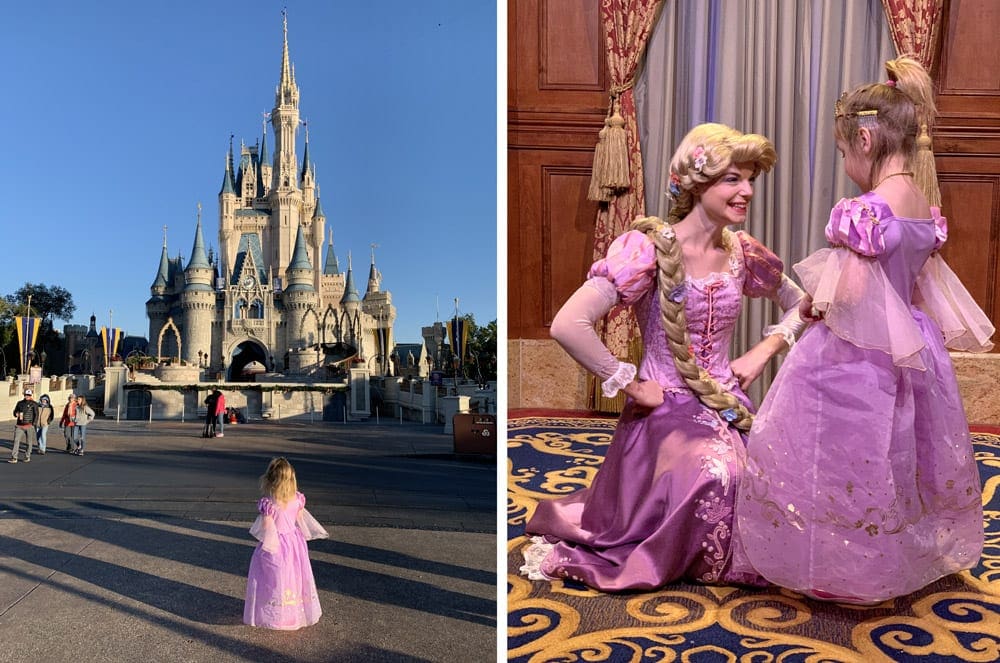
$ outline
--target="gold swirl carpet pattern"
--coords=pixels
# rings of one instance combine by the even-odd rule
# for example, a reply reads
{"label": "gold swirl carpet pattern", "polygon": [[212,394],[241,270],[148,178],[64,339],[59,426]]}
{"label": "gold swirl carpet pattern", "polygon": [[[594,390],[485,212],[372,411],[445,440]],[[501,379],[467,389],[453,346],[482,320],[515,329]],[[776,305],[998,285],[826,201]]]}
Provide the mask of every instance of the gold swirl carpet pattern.
{"label": "gold swirl carpet pattern", "polygon": [[974,432],[973,441],[983,483],[985,550],[979,564],[971,570],[945,578],[913,594],[867,608],[814,601],[788,590],[706,586],[679,582],[651,593],[605,594],[565,581],[531,581],[517,573],[523,562],[521,550],[528,542],[523,529],[539,500],[562,496],[589,484],[600,467],[615,426],[615,420],[572,417],[522,417],[508,420],[508,660],[516,663],[613,661],[791,663],[899,661],[904,662],[1000,661],[1000,435]]}

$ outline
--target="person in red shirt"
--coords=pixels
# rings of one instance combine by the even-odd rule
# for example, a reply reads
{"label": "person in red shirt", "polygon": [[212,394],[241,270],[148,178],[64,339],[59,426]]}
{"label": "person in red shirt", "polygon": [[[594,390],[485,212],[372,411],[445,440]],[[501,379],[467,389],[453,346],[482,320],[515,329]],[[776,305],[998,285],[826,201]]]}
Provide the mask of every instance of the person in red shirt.
{"label": "person in red shirt", "polygon": [[71,393],[62,415],[59,426],[63,430],[66,443],[65,453],[71,453],[75,444],[75,423],[77,403],[75,393]]}
{"label": "person in red shirt", "polygon": [[225,398],[221,391],[217,389],[215,391],[215,412],[217,420],[217,429],[215,437],[219,438],[224,437],[224,425],[226,417],[226,407]]}

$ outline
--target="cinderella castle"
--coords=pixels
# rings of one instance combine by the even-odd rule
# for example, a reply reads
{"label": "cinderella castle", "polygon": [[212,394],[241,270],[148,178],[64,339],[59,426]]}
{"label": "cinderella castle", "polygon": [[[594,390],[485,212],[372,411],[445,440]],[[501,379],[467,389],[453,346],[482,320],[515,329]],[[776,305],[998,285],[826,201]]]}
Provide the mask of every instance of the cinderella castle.
{"label": "cinderella castle", "polygon": [[321,204],[314,164],[310,161],[307,125],[300,162],[296,148],[300,119],[300,94],[289,57],[286,17],[280,75],[270,120],[273,131],[273,156],[269,153],[266,125],[257,145],[242,145],[237,165],[231,138],[218,199],[218,254],[206,250],[199,211],[190,258],[185,266],[180,257],[169,258],[165,235],[159,267],[147,303],[150,351],[162,359],[175,358],[238,382],[257,371],[321,377],[329,367],[361,361],[376,374],[386,374],[395,312],[390,292],[383,290],[373,251],[364,295],[356,286],[349,254],[346,271],[341,271]]}

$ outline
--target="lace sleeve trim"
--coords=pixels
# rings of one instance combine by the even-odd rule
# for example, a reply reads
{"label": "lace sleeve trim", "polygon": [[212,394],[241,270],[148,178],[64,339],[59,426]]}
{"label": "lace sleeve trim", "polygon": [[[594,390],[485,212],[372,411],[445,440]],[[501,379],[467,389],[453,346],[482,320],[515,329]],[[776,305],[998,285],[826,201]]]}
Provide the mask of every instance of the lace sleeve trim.
{"label": "lace sleeve trim", "polygon": [[624,389],[635,377],[637,373],[637,369],[633,364],[625,362],[619,362],[619,366],[614,375],[613,375],[602,383],[602,392],[605,397],[612,398],[616,396],[620,390]]}

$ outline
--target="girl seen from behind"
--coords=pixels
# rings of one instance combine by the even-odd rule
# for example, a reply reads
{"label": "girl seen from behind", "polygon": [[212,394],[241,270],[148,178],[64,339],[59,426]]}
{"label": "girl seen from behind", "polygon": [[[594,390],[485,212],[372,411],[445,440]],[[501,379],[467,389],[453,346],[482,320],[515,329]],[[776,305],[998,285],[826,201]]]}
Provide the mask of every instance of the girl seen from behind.
{"label": "girl seen from behind", "polygon": [[976,565],[984,543],[980,482],[955,373],[947,350],[988,351],[993,327],[937,252],[947,239],[947,223],[937,207],[931,207],[914,178],[916,138],[922,124],[932,124],[934,109],[930,78],[920,63],[905,57],[887,62],[888,82],[864,85],[844,94],[835,109],[835,137],[848,176],[866,193],[835,205],[825,231],[832,248],[821,249],[794,267],[809,295],[799,308],[804,318],[816,320],[790,352],[762,404],[749,436],[747,469],[737,505],[737,521],[750,562],[769,581],[816,598],[862,604],[876,603],[914,591],[941,577]]}
{"label": "girl seen from behind", "polygon": [[260,541],[251,558],[247,586],[243,622],[248,625],[283,630],[294,630],[317,623],[322,613],[305,541],[330,536],[305,508],[305,496],[298,492],[295,471],[286,458],[275,458],[270,463],[265,473],[260,479],[261,497],[258,503],[259,515],[250,529],[251,534]]}

